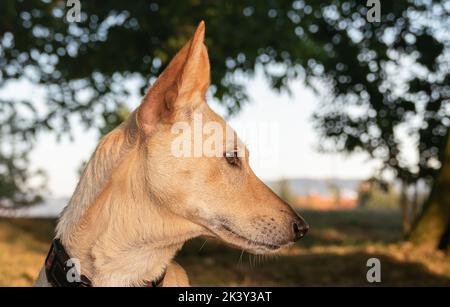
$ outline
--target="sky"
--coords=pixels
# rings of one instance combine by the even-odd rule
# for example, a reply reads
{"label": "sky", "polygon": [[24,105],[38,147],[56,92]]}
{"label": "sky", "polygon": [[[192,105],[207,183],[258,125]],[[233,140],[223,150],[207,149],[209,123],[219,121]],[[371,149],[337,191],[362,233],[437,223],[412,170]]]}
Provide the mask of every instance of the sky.
{"label": "sky", "polygon": [[[319,134],[314,129],[311,117],[318,104],[318,100],[311,90],[305,88],[301,82],[293,82],[293,95],[279,94],[271,90],[262,76],[258,75],[253,79],[248,81],[248,91],[250,98],[250,102],[244,106],[241,112],[229,120],[230,125],[234,128],[250,150],[250,164],[257,175],[264,180],[275,180],[283,178],[306,178],[325,179],[330,178],[363,179],[372,175],[377,168],[378,162],[369,159],[365,154],[356,154],[345,156],[341,154],[319,153],[317,149],[319,142]],[[86,130],[79,125],[75,125],[73,132],[74,137],[73,141],[65,137],[58,142],[54,134],[46,133],[40,135],[36,146],[30,155],[30,161],[33,169],[41,168],[47,172],[49,195],[55,197],[69,197],[73,192],[78,180],[77,172],[82,162],[88,160],[98,141],[98,133],[94,130]],[[42,101],[44,92],[41,88],[22,82],[16,82],[7,86],[0,91],[0,98],[12,97],[16,99],[33,97],[34,101]],[[139,103],[141,98],[133,94],[128,103],[134,109]],[[209,104],[219,113],[223,113],[221,108],[213,102]]]}

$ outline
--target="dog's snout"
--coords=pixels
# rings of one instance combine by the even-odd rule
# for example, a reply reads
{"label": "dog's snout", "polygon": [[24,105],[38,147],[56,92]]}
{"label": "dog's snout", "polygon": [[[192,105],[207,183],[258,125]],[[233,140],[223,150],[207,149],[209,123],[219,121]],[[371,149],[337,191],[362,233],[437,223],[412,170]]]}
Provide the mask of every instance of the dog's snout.
{"label": "dog's snout", "polygon": [[300,239],[304,236],[305,236],[309,229],[309,225],[306,222],[306,221],[299,217],[293,222],[292,226],[294,241],[296,241]]}

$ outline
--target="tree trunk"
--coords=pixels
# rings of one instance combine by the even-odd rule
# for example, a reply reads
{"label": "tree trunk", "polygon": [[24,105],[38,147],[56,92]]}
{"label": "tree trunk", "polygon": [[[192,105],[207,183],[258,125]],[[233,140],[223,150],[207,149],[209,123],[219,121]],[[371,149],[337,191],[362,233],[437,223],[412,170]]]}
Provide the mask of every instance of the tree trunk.
{"label": "tree trunk", "polygon": [[409,233],[411,229],[410,217],[409,208],[409,203],[407,195],[407,191],[408,187],[406,183],[407,182],[403,182],[401,188],[400,202],[400,206],[402,217],[402,226],[403,232],[405,235]]}
{"label": "tree trunk", "polygon": [[450,247],[449,243],[450,239],[450,141],[447,141],[447,144],[444,156],[442,162],[443,164],[439,174],[434,184],[428,200],[425,205],[423,211],[410,236],[410,240],[415,243],[434,249],[438,248],[450,251]]}
{"label": "tree trunk", "polygon": [[418,182],[414,182],[416,183],[413,186],[414,190],[413,194],[413,198],[411,201],[411,207],[412,205],[411,212],[411,224],[412,224],[416,223],[419,211],[419,191]]}

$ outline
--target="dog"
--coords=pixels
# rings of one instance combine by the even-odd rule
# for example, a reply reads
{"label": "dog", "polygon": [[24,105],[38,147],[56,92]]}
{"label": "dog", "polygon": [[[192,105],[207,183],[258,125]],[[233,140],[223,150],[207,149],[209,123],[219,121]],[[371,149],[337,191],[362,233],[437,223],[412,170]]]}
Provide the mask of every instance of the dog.
{"label": "dog", "polygon": [[[224,129],[231,129],[224,120],[209,107],[205,97],[210,81],[210,67],[207,49],[204,43],[205,25],[203,21],[198,26],[194,35],[175,56],[148,91],[139,107],[131,114],[127,120],[101,140],[86,167],[68,205],[63,211],[56,227],[56,236],[69,256],[79,261],[81,273],[89,280],[91,286],[143,286],[163,275],[162,286],[189,286],[187,274],[173,259],[186,241],[197,236],[210,236],[255,254],[268,254],[277,252],[305,235],[309,226],[287,203],[282,200],[253,173],[248,161],[248,150],[232,129],[222,141],[223,151],[214,156],[176,156],[171,153],[176,136],[171,129],[176,122],[185,122],[192,126],[193,114],[200,114],[209,122],[214,122]],[[51,286],[44,265],[36,282],[36,286]]]}

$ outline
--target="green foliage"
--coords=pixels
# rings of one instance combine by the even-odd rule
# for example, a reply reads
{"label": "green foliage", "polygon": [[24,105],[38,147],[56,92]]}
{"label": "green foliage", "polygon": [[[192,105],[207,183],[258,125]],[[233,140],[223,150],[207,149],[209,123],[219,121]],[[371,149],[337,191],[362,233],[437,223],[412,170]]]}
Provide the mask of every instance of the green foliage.
{"label": "green foliage", "polygon": [[39,171],[31,174],[26,168],[27,164],[26,153],[22,153],[21,155],[8,156],[0,155],[0,209],[10,209],[35,204],[42,200],[40,193],[43,186],[30,186],[30,178],[39,177],[42,181],[43,173]]}
{"label": "green foliage", "polygon": [[[362,16],[354,13],[354,5],[349,5],[352,9],[344,11],[344,0],[339,10],[347,19],[347,25],[335,34],[332,40],[337,42],[330,50],[338,52],[319,64],[321,71],[320,77],[328,81],[329,97],[325,97],[323,108],[315,114],[317,128],[322,131],[325,141],[324,150],[342,151],[351,152],[361,150],[384,162],[384,169],[393,171],[401,181],[411,184],[419,178],[433,179],[439,167],[446,135],[450,124],[449,59],[448,53],[450,44],[449,38],[450,20],[448,16],[448,1],[386,1],[382,3],[382,19],[380,24],[369,24],[364,21]],[[414,136],[417,140],[419,161],[416,165],[407,166],[402,155],[402,137],[398,132],[399,128],[406,128],[406,133]],[[339,18],[333,25],[338,25],[343,21]]]}
{"label": "green foliage", "polygon": [[358,199],[360,204],[362,208],[379,209],[398,209],[399,199],[399,195],[393,186],[389,186],[385,189],[376,184],[371,187],[370,191],[365,191],[363,194],[360,190],[358,194]]}
{"label": "green foliage", "polygon": [[119,125],[129,117],[130,111],[125,105],[121,104],[116,108],[116,109],[111,112],[106,112],[106,111],[102,113],[103,121],[103,125],[99,129],[101,136],[103,136],[107,134]]}
{"label": "green foliage", "polygon": [[[256,67],[260,67],[273,89],[290,92],[290,81],[300,79],[323,95],[324,107],[316,113],[316,125],[326,140],[332,140],[332,148],[341,151],[363,150],[384,161],[387,168],[394,170],[402,180],[413,181],[418,177],[434,177],[439,161],[444,136],[450,123],[449,114],[448,36],[448,1],[382,1],[381,23],[367,23],[365,1],[354,0],[312,1],[263,0],[259,1],[143,1],[82,1],[81,23],[67,23],[65,1],[37,0],[1,0],[0,5],[0,88],[10,80],[22,78],[45,87],[46,93],[45,107],[31,111],[26,116],[20,109],[33,101],[8,101],[18,118],[28,123],[19,130],[25,131],[26,142],[30,143],[37,131],[49,130],[61,133],[70,130],[71,118],[79,118],[90,128],[110,129],[97,120],[106,114],[110,114],[130,96],[123,82],[133,75],[142,78],[141,94],[167,64],[170,59],[192,34],[199,21],[205,20],[207,27],[207,44],[213,69],[211,92],[231,114],[237,112],[247,100],[246,89],[236,74],[252,77]],[[404,165],[401,156],[401,148],[396,129],[405,123],[418,138],[420,162],[412,169]],[[0,113],[0,126],[9,122]],[[406,67],[408,72],[400,75],[398,71]],[[330,149],[329,142],[324,142],[324,149]],[[413,119],[421,124],[410,125]]]}
{"label": "green foliage", "polygon": [[[35,132],[29,122],[19,116],[16,111],[14,106],[11,102],[0,100],[0,130],[0,209],[8,209],[26,206],[38,203],[41,199],[39,192],[43,189],[46,179],[44,174],[41,170],[33,171],[28,170],[28,153],[33,145],[24,141]],[[28,106],[28,109],[32,109],[31,105],[24,103],[22,106]],[[30,180],[34,180],[34,185],[30,184]]]}

